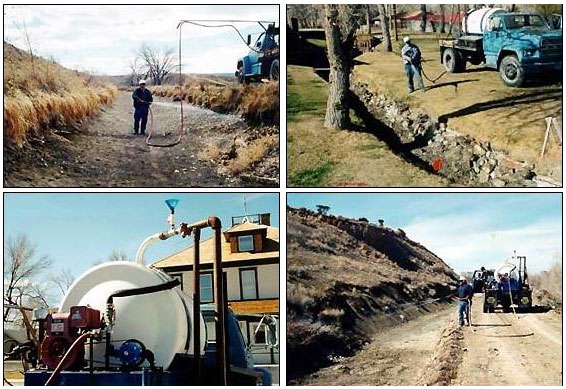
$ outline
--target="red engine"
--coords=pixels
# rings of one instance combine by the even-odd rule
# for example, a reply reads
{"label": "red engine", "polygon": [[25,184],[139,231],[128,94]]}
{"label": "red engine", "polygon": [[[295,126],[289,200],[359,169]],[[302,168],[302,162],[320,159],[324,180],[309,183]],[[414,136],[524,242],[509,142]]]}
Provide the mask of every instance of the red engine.
{"label": "red engine", "polygon": [[[51,314],[46,317],[43,330],[45,334],[41,346],[40,354],[43,362],[49,369],[55,369],[61,360],[73,344],[82,333],[95,329],[100,329],[101,320],[99,311],[85,306],[72,306],[69,313],[61,313]],[[64,363],[63,369],[81,369],[84,364],[84,341],[82,345],[77,345]]]}

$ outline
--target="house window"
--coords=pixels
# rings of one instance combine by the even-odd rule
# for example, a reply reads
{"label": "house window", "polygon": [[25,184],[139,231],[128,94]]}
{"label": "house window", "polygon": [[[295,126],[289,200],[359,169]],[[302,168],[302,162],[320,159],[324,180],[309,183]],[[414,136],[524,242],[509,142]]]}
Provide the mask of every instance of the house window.
{"label": "house window", "polygon": [[249,251],[253,251],[254,249],[253,236],[249,235],[245,235],[247,236],[239,236],[238,239],[238,251],[243,252]]}
{"label": "house window", "polygon": [[209,303],[214,301],[213,286],[213,277],[212,273],[204,273],[200,275],[200,299],[201,303]]}
{"label": "house window", "polygon": [[179,280],[180,284],[181,290],[183,290],[183,277],[182,273],[177,273],[179,274],[170,274],[170,276],[171,278]]}
{"label": "house window", "polygon": [[240,284],[241,300],[253,300],[258,299],[257,271],[255,268],[253,269],[240,269]]}

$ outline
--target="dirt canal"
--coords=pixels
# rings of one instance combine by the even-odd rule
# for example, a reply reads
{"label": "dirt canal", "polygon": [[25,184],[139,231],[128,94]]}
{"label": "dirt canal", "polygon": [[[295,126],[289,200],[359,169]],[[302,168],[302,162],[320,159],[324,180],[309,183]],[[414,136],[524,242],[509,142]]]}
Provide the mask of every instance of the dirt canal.
{"label": "dirt canal", "polygon": [[[73,131],[59,131],[48,137],[33,141],[35,145],[33,150],[19,151],[20,157],[15,161],[7,157],[4,150],[4,186],[17,187],[207,187],[232,186],[266,186],[256,181],[220,172],[216,164],[202,157],[202,150],[213,144],[221,148],[230,149],[237,138],[246,139],[248,134],[262,129],[251,128],[239,116],[222,114],[186,104],[183,105],[185,134],[180,145],[168,148],[147,147],[145,137],[133,135],[133,107],[130,93],[121,91],[111,107],[103,109],[101,113]],[[171,143],[178,137],[180,125],[180,111],[179,104],[156,98],[153,104],[155,143]]]}
{"label": "dirt canal", "polygon": [[[449,384],[455,386],[519,386],[562,385],[562,350],[561,313],[552,310],[545,313],[482,313],[483,295],[479,294],[474,297],[472,308],[472,326],[457,327],[457,308],[455,304],[443,310],[425,315],[392,328],[377,331],[372,341],[353,357],[337,359],[333,365],[304,377],[295,383],[306,385],[387,385],[400,386]],[[439,376],[446,381],[442,383],[435,381]],[[447,341],[446,337],[454,337],[453,341]]]}

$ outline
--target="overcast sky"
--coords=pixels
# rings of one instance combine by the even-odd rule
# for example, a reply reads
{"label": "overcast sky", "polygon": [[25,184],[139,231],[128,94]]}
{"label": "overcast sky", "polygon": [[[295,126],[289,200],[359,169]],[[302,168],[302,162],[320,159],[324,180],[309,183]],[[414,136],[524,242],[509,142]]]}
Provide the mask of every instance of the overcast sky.
{"label": "overcast sky", "polygon": [[[171,47],[178,51],[178,31],[176,27],[180,19],[199,19],[262,20],[279,22],[279,7],[275,5],[178,5],[169,6],[129,5],[124,6],[102,5],[87,6],[83,5],[20,5],[4,7],[4,39],[20,48],[25,48],[22,24],[24,20],[33,46],[40,56],[53,57],[65,67],[113,75],[128,73],[128,63],[134,56],[135,51],[145,42],[156,47]],[[183,71],[193,73],[234,73],[237,59],[247,54],[248,49],[232,28],[206,28],[184,25],[183,30]],[[236,23],[244,36],[251,34],[254,41],[263,30],[257,23]]]}
{"label": "overcast sky", "polygon": [[562,207],[560,194],[481,194],[452,194],[448,193],[416,194],[289,194],[288,201],[291,206],[315,209],[317,204],[329,205],[331,214],[356,218],[365,217],[375,224],[378,219],[384,219],[386,225],[392,228],[402,228],[410,239],[419,242],[436,254],[458,272],[472,271],[480,267],[495,268],[513,255],[515,249],[518,255],[527,255],[528,269],[532,272],[547,270],[553,263],[562,261]]}

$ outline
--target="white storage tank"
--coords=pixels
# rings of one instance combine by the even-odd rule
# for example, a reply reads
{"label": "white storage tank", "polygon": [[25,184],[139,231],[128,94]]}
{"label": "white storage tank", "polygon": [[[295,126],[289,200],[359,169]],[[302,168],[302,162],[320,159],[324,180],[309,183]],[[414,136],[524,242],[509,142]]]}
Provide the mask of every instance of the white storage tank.
{"label": "white storage tank", "polygon": [[487,8],[483,8],[469,12],[463,20],[463,30],[465,34],[477,35],[481,35],[485,31],[489,17],[496,13],[507,12],[503,9],[499,8],[489,8],[485,7]]}
{"label": "white storage tank", "polygon": [[[126,339],[137,339],[155,354],[155,364],[167,370],[176,353],[193,354],[193,326],[192,322],[193,300],[178,287],[172,289],[149,294],[126,297],[115,297],[113,300],[115,308],[115,317],[112,338],[113,344],[117,349]],[[71,307],[79,305],[89,306],[105,314],[107,298],[113,293],[120,290],[158,285],[172,280],[170,277],[161,271],[131,262],[108,262],[90,269],[75,281],[64,297],[58,312],[69,312]],[[95,366],[104,366],[105,346],[104,342],[94,345],[94,354]],[[206,330],[204,320],[199,316],[201,339],[200,346],[202,356],[206,339]],[[119,365],[121,361],[112,357],[110,363]],[[88,357],[88,342],[85,350]]]}

